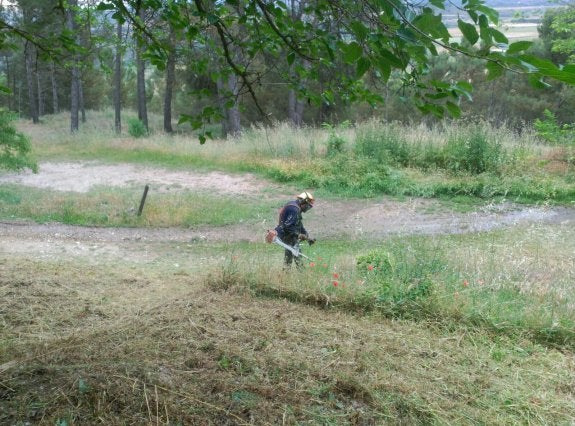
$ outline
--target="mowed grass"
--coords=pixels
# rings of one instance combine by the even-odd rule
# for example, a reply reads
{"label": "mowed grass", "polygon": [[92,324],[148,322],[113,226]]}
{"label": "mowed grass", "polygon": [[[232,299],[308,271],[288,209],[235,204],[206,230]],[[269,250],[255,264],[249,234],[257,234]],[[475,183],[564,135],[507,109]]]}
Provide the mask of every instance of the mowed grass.
{"label": "mowed grass", "polygon": [[[388,238],[382,241],[326,241],[305,250],[313,259],[300,271],[282,269],[282,251],[268,244],[203,242],[148,244],[140,242],[120,247],[114,258],[95,263],[91,255],[45,255],[35,260],[28,255],[0,255],[0,363],[3,404],[1,422],[47,424],[99,423],[116,424],[571,424],[575,419],[573,297],[573,229],[563,225],[534,226],[472,235]],[[134,260],[134,251],[145,252],[149,261]]]}
{"label": "mowed grass", "polygon": [[[0,308],[2,312],[0,363],[3,404],[0,420],[9,424],[31,422],[35,424],[327,424],[569,424],[575,419],[572,352],[530,340],[528,335],[503,333],[462,320],[426,317],[406,318],[390,316],[385,312],[353,310],[340,302],[349,296],[352,285],[367,286],[349,282],[355,259],[350,253],[330,246],[323,253],[331,258],[325,280],[309,267],[301,274],[281,271],[281,253],[248,245],[227,247],[204,245],[191,249],[215,257],[204,273],[191,273],[194,260],[174,268],[172,255],[164,264],[137,265],[118,259],[110,264],[92,265],[79,259],[41,261],[4,255],[0,258]],[[471,303],[473,299],[462,286],[459,290],[461,303]],[[344,286],[333,287],[333,271]],[[274,292],[262,290],[266,279]],[[317,294],[317,304],[304,295]],[[245,283],[259,281],[259,290]],[[289,297],[294,291],[302,297]]]}

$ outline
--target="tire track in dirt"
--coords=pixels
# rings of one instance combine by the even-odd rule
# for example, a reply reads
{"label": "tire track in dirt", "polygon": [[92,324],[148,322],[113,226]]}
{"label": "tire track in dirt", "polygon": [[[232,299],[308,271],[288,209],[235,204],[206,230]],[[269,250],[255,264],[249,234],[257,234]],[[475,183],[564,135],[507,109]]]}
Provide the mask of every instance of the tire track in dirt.
{"label": "tire track in dirt", "polygon": [[[305,215],[305,224],[311,234],[319,239],[381,239],[391,234],[441,234],[486,231],[498,228],[535,223],[559,223],[570,224],[575,222],[575,209],[566,207],[526,207],[507,203],[488,206],[469,213],[459,213],[446,210],[438,201],[414,198],[403,201],[387,199],[367,200],[318,200],[314,209]],[[157,257],[148,247],[155,244],[193,244],[199,242],[226,242],[245,241],[254,243],[263,242],[264,231],[275,225],[277,211],[272,210],[261,215],[270,218],[259,222],[237,224],[219,227],[201,226],[190,228],[114,228],[73,226],[56,223],[41,224],[19,221],[0,221],[0,255],[9,256],[14,255],[65,259],[71,257],[89,258],[96,262],[127,257],[139,262],[146,262]],[[40,173],[6,174],[0,176],[0,182],[65,191],[84,192],[97,185],[122,187],[152,183],[157,189],[210,191],[221,194],[259,195],[264,191],[268,194],[275,192],[278,202],[289,200],[286,188],[248,174],[232,175],[219,172],[201,173],[189,171],[176,171],[122,164],[104,165],[93,162],[75,163],[44,163],[40,165]]]}

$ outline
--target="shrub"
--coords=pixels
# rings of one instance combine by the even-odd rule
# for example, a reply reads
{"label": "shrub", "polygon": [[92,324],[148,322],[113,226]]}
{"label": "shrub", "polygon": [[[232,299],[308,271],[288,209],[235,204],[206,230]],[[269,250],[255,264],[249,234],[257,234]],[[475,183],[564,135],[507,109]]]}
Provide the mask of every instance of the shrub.
{"label": "shrub", "polygon": [[440,258],[437,247],[427,247],[425,244],[417,247],[399,242],[392,243],[384,249],[375,249],[356,258],[357,270],[365,274],[366,286],[372,289],[376,305],[381,310],[394,315],[398,314],[416,317],[420,314],[425,303],[430,310],[432,302],[431,297],[434,292],[434,276],[447,268],[444,260]]}
{"label": "shrub", "polygon": [[15,114],[9,112],[5,110],[0,110],[0,168],[4,168],[10,170],[20,170],[28,168],[37,173],[37,164],[28,157],[31,150],[31,144],[29,139],[21,133],[17,132],[12,123],[16,118]]}
{"label": "shrub", "polygon": [[346,142],[344,138],[334,133],[329,135],[327,143],[327,156],[330,157],[344,152]]}
{"label": "shrub", "polygon": [[506,154],[499,142],[495,140],[490,140],[484,129],[478,126],[474,126],[469,128],[468,132],[454,135],[449,139],[447,144],[444,149],[443,159],[445,168],[456,173],[461,172],[465,172],[476,175],[486,172],[499,173],[501,167],[505,161]]}
{"label": "shrub", "polygon": [[356,145],[356,153],[357,155],[374,159],[381,163],[404,166],[412,165],[412,159],[416,157],[413,146],[410,145],[393,124],[389,124],[381,127],[376,130],[373,129],[362,133],[358,135]]}
{"label": "shrub", "polygon": [[575,144],[575,123],[560,126],[554,113],[546,109],[544,112],[544,120],[536,119],[533,125],[539,137],[540,137],[549,143],[555,145],[560,145]]}
{"label": "shrub", "polygon": [[128,120],[128,130],[130,135],[135,138],[139,138],[147,135],[148,133],[146,127],[142,121],[138,119],[133,118]]}
{"label": "shrub", "polygon": [[[331,157],[335,155],[343,153],[345,150],[346,140],[340,135],[336,132],[337,128],[329,124],[325,123],[322,126],[322,127],[329,130],[329,134],[327,142],[327,156]],[[344,129],[350,126],[350,122],[346,121],[342,123],[337,127]]]}

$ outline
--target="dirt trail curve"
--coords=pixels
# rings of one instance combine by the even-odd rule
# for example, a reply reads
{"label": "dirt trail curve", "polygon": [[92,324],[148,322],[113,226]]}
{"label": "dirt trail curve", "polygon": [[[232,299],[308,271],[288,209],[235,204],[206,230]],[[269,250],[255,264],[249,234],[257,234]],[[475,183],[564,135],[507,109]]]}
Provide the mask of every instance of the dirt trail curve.
{"label": "dirt trail curve", "polygon": [[[339,237],[377,239],[393,233],[410,234],[427,234],[458,233],[491,230],[499,227],[541,222],[570,224],[575,222],[575,209],[564,207],[530,207],[502,204],[485,207],[470,213],[456,213],[445,209],[435,200],[411,199],[402,202],[391,200],[328,201],[319,199],[314,209],[305,216],[306,226],[320,239]],[[76,163],[45,163],[40,165],[40,174],[0,174],[0,183],[15,183],[27,186],[66,191],[85,192],[98,185],[123,187],[150,184],[154,191],[205,190],[228,195],[270,194],[280,202],[290,197],[286,189],[248,174],[230,175],[218,172],[204,173],[174,171],[123,164],[105,165],[93,162]],[[274,225],[276,212],[270,210],[269,218],[259,223],[242,224],[219,227],[200,226],[187,229],[163,228],[107,228],[71,226],[54,223],[46,224],[5,221],[0,223],[0,253],[44,253],[54,251],[54,247],[67,244],[81,252],[82,246],[91,245],[92,254],[98,251],[97,246],[107,247],[106,252],[114,252],[119,244],[154,242],[235,241],[262,241],[264,231]],[[70,250],[58,250],[64,253]]]}

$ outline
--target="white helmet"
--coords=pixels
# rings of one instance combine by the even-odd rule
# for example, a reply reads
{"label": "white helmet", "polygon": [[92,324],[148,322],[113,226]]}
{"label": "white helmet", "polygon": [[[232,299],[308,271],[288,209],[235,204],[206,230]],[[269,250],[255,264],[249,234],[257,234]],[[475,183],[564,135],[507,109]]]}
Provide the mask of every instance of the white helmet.
{"label": "white helmet", "polygon": [[313,206],[315,200],[312,194],[306,191],[298,195],[297,198],[300,202],[304,202],[310,204],[308,205]]}

